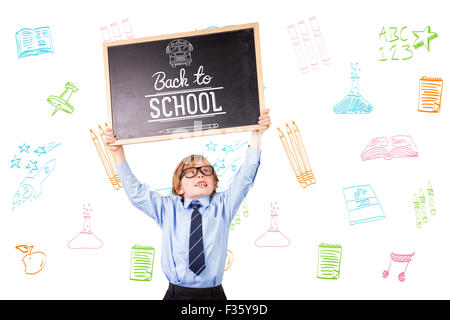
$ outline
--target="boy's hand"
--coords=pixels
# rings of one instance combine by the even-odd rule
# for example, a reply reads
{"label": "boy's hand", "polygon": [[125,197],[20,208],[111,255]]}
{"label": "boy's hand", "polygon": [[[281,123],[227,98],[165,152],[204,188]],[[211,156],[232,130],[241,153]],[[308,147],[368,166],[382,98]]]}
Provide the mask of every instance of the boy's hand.
{"label": "boy's hand", "polygon": [[124,152],[123,147],[122,145],[110,145],[113,144],[117,140],[111,128],[107,127],[104,129],[105,134],[103,137],[103,142],[106,148],[108,148],[111,152],[114,158],[116,165],[117,165],[125,161],[125,156]]}
{"label": "boy's hand", "polygon": [[250,143],[250,147],[260,149],[261,145],[262,135],[271,125],[271,120],[269,114],[270,109],[264,109],[258,119],[258,124],[266,127],[263,129],[256,130],[252,131],[252,135]]}
{"label": "boy's hand", "polygon": [[258,124],[266,127],[265,129],[257,130],[261,133],[262,133],[271,127],[271,120],[269,114],[270,109],[264,109],[258,119]]}

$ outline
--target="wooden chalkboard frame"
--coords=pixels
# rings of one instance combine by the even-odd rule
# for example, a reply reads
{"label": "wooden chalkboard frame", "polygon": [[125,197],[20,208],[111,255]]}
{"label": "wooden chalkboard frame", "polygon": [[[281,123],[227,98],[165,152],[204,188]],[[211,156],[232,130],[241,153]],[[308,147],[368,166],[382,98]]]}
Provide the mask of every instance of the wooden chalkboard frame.
{"label": "wooden chalkboard frame", "polygon": [[[163,35],[140,38],[107,42],[103,42],[103,49],[107,104],[107,116],[108,122],[114,130],[114,126],[112,114],[111,95],[109,68],[108,52],[108,48],[115,46],[162,40],[167,40],[191,36],[204,35],[246,29],[253,29],[255,47],[255,51],[257,78],[258,92],[260,111],[265,108],[264,99],[264,87],[262,73],[262,67],[260,51],[259,28],[259,24],[255,22],[246,24],[209,29]],[[174,133],[165,135],[142,137],[130,139],[120,139],[116,141],[115,145],[131,144],[183,138],[187,138],[212,135],[250,131],[261,129],[265,129],[266,127],[256,124],[251,125],[227,128],[214,129],[202,131],[198,130],[193,132]]]}

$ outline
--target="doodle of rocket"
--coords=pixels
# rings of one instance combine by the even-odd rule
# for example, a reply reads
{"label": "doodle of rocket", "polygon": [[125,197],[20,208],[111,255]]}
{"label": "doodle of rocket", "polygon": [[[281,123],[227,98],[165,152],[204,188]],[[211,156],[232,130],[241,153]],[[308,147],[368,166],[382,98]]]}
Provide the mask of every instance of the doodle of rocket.
{"label": "doodle of rocket", "polygon": [[13,206],[12,210],[19,206],[23,203],[29,200],[36,199],[41,195],[42,191],[42,184],[54,170],[56,164],[56,160],[54,159],[48,161],[34,176],[26,177],[23,180],[20,184],[20,188],[19,189],[14,196],[13,202]]}

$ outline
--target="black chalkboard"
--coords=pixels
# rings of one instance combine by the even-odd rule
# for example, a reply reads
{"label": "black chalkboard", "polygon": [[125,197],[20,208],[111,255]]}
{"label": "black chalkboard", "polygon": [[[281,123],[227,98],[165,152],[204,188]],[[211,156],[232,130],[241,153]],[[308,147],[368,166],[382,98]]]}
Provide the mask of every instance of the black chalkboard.
{"label": "black chalkboard", "polygon": [[109,119],[119,144],[169,139],[259,129],[257,123],[259,114],[264,105],[262,91],[262,78],[260,62],[258,24],[251,24],[163,36],[104,43],[105,65],[109,110]]}

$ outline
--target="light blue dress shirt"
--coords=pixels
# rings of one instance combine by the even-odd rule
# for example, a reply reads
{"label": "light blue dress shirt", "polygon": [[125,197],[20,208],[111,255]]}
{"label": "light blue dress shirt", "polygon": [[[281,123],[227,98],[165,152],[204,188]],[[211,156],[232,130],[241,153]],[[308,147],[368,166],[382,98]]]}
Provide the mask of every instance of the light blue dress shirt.
{"label": "light blue dress shirt", "polygon": [[261,150],[248,147],[245,160],[229,187],[226,191],[215,193],[213,197],[208,196],[198,199],[202,205],[199,210],[202,215],[202,221],[205,261],[206,269],[198,276],[189,269],[189,242],[191,215],[193,209],[189,208],[192,199],[175,196],[162,196],[158,193],[150,190],[148,185],[140,183],[132,173],[127,162],[118,165],[117,169],[125,191],[132,204],[136,207],[155,220],[162,230],[162,246],[161,251],[162,269],[169,282],[180,286],[202,288],[218,286],[222,282],[226,258],[226,254],[230,224],[245,197],[252,186],[259,166]]}

